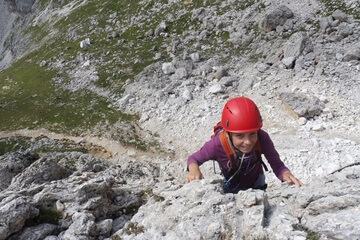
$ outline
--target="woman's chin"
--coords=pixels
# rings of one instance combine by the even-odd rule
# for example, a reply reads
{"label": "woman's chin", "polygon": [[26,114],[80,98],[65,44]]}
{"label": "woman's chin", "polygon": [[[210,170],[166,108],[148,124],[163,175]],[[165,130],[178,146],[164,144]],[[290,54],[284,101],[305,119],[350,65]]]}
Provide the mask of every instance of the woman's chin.
{"label": "woman's chin", "polygon": [[239,149],[241,152],[246,154],[251,152],[252,150],[252,148],[239,148]]}

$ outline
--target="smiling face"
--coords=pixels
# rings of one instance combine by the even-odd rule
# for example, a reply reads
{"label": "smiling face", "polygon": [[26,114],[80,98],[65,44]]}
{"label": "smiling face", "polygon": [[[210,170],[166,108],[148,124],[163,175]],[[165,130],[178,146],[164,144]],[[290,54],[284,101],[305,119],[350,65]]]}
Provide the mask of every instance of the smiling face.
{"label": "smiling face", "polygon": [[252,150],[258,139],[258,136],[257,131],[251,131],[253,132],[241,133],[230,133],[230,136],[235,147],[241,151],[243,153],[250,153]]}

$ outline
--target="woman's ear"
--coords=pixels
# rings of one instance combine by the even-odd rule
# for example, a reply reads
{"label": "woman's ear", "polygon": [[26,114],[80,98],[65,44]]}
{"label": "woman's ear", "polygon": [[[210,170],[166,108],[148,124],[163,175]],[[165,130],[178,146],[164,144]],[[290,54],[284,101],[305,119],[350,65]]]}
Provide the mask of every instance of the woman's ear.
{"label": "woman's ear", "polygon": [[226,134],[227,134],[230,139],[231,139],[232,135],[231,136],[231,132],[229,132],[225,130],[224,130]]}

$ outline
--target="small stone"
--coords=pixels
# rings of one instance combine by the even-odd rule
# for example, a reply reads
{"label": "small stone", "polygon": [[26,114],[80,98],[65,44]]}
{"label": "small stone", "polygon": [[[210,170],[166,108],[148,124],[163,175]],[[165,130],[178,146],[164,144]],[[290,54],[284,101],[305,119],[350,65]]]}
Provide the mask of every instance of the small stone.
{"label": "small stone", "polygon": [[318,125],[314,125],[312,128],[313,131],[323,131],[325,129],[323,125],[321,124],[316,124]]}
{"label": "small stone", "polygon": [[307,123],[307,119],[304,117],[300,117],[298,120],[298,124],[301,125],[305,125]]}
{"label": "small stone", "polygon": [[162,68],[164,74],[169,75],[175,73],[175,69],[176,70],[174,66],[171,62],[165,62],[167,63],[163,63]]}
{"label": "small stone", "polygon": [[162,54],[159,52],[160,53],[156,53],[154,57],[154,60],[160,60],[162,58]]}
{"label": "small stone", "polygon": [[86,66],[84,67],[89,66],[90,66],[90,60],[86,60],[83,64],[83,66]]}
{"label": "small stone", "polygon": [[227,71],[224,69],[218,69],[215,74],[215,78],[219,80],[223,77],[227,75]]}
{"label": "small stone", "polygon": [[41,66],[39,67],[44,67],[48,65],[48,63],[44,60],[42,61],[41,61],[39,65]]}
{"label": "small stone", "polygon": [[209,88],[209,92],[213,94],[223,93],[224,91],[224,87],[220,84],[215,84]]}
{"label": "small stone", "polygon": [[136,151],[134,149],[130,149],[127,151],[127,155],[130,157],[132,157],[136,156]]}
{"label": "small stone", "polygon": [[191,55],[190,53],[190,58],[191,58],[193,62],[200,62],[200,57],[199,53],[192,53]]}
{"label": "small stone", "polygon": [[193,98],[193,96],[189,89],[185,89],[185,90],[182,95],[182,97],[188,101],[192,100]]}
{"label": "small stone", "polygon": [[346,22],[348,18],[347,14],[338,9],[336,10],[332,13],[332,17],[336,20],[340,21],[341,22]]}
{"label": "small stone", "polygon": [[86,38],[86,39],[80,42],[80,48],[84,48],[83,49],[90,45],[91,43],[90,38]]}
{"label": "small stone", "polygon": [[295,58],[293,57],[286,57],[288,58],[284,58],[282,61],[283,65],[284,64],[287,69],[291,69],[294,68]]}

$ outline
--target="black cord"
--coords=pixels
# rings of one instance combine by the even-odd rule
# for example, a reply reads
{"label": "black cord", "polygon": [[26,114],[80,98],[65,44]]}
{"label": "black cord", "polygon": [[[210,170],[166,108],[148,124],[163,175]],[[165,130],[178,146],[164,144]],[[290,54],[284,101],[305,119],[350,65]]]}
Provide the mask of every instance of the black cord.
{"label": "black cord", "polygon": [[333,173],[339,172],[346,168],[358,165],[360,165],[360,162],[355,162],[357,163],[350,164],[339,169],[329,174],[335,174]]}

